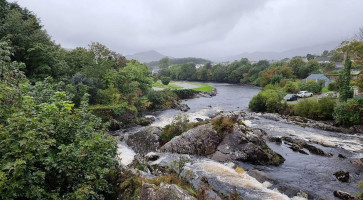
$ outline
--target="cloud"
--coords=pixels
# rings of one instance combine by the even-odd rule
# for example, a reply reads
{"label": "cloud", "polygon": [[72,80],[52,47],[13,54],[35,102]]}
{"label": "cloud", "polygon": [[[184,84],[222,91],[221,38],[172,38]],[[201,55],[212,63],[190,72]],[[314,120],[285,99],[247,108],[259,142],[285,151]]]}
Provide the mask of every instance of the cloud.
{"label": "cloud", "polygon": [[93,41],[98,41],[123,54],[127,54],[154,49],[168,55],[177,57],[186,56],[219,57],[236,54],[243,52],[262,51],[279,51],[345,39],[353,35],[363,23],[363,12],[361,12],[363,1],[359,0],[258,0],[251,1],[243,0],[135,0],[131,1],[123,0],[79,0],[75,1],[67,0],[18,0],[19,4],[33,11],[41,20],[45,28],[55,41],[67,48],[73,48],[77,46],[86,46]]}

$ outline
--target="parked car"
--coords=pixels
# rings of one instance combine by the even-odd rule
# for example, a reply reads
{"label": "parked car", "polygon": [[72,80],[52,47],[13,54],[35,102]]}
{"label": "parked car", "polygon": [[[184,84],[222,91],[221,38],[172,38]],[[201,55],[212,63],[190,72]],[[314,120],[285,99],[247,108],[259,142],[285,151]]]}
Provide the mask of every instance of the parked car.
{"label": "parked car", "polygon": [[313,93],[306,91],[299,91],[297,94],[297,96],[301,98],[306,97],[312,97],[313,95]]}
{"label": "parked car", "polygon": [[295,94],[288,94],[283,98],[287,101],[296,101],[298,98],[299,97]]}

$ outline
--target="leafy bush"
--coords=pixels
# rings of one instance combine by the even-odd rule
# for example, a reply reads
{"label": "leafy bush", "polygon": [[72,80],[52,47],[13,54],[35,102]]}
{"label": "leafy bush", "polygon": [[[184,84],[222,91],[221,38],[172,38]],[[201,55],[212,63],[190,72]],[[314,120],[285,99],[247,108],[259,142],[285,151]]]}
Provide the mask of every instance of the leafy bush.
{"label": "leafy bush", "polygon": [[320,84],[313,81],[305,83],[300,83],[299,88],[303,91],[307,91],[311,92],[315,94],[320,94],[322,89],[322,85],[320,85]]}
{"label": "leafy bush", "polygon": [[223,116],[212,119],[211,124],[212,122],[213,127],[219,134],[230,133],[233,131],[233,127],[236,122],[237,122],[238,117],[239,116],[235,115],[230,117],[224,116]]}
{"label": "leafy bush", "polygon": [[112,85],[107,88],[108,89],[103,90],[99,90],[97,95],[100,102],[98,103],[102,104],[106,104],[104,105],[111,104],[118,104],[120,100],[121,96],[121,94],[119,93],[117,88],[114,88]]}
{"label": "leafy bush", "polygon": [[336,105],[334,109],[334,113],[333,115],[336,122],[344,126],[359,125],[363,124],[363,100],[362,98],[360,99],[356,99],[350,100],[347,102],[341,102]]}
{"label": "leafy bush", "polygon": [[337,91],[338,89],[336,82],[332,81],[334,82],[330,82],[328,85],[328,90],[333,91]]}
{"label": "leafy bush", "polygon": [[300,101],[295,105],[294,110],[294,114],[300,116],[309,118],[317,120],[326,120],[333,119],[333,117],[334,107],[336,103],[335,99],[325,97],[318,100],[316,99],[304,99]]}
{"label": "leafy bush", "polygon": [[287,93],[291,93],[296,94],[299,90],[298,84],[295,82],[289,81],[285,84],[284,89],[286,92]]}
{"label": "leafy bush", "polygon": [[273,112],[278,112],[284,109],[285,105],[282,101],[283,98],[285,94],[281,89],[276,90],[270,89],[265,89],[264,87],[264,90],[255,95],[249,103],[249,107],[252,111],[257,112],[270,112],[275,113]]}
{"label": "leafy bush", "polygon": [[181,89],[179,90],[173,90],[173,91],[180,99],[184,99],[191,98],[198,92],[192,89]]}
{"label": "leafy bush", "polygon": [[117,142],[112,137],[96,130],[101,128],[101,121],[84,110],[75,110],[72,103],[66,100],[65,92],[57,92],[46,102],[38,104],[29,96],[23,97],[19,111],[14,113],[8,120],[9,124],[0,129],[0,186],[0,196],[4,199],[85,199],[94,198],[99,199],[106,198],[108,193],[112,193],[112,186],[105,177],[117,170],[116,151]]}
{"label": "leafy bush", "polygon": [[149,106],[150,109],[169,108],[171,107],[178,98],[176,94],[173,91],[169,90],[155,91],[153,90],[149,92],[147,96],[148,100],[152,103]]}
{"label": "leafy bush", "polygon": [[188,117],[184,115],[178,115],[173,119],[172,123],[164,127],[161,134],[161,143],[164,144],[166,143],[176,136],[177,136],[190,129]]}
{"label": "leafy bush", "polygon": [[162,84],[167,85],[170,83],[171,79],[170,77],[162,77],[161,80]]}

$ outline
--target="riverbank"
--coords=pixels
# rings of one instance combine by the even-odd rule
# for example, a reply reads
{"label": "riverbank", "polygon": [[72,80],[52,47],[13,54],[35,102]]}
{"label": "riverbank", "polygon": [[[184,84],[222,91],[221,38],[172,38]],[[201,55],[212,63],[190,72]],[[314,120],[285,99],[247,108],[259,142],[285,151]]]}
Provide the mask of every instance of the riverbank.
{"label": "riverbank", "polygon": [[162,84],[160,80],[158,81],[153,83],[153,88],[157,90],[166,89],[190,89],[201,92],[210,92],[215,88],[205,83],[198,82],[180,81],[172,81],[167,85]]}
{"label": "riverbank", "polygon": [[[143,177],[155,178],[159,179],[174,174],[168,170],[177,168],[169,166],[180,163],[178,173],[192,185],[194,191],[197,195],[203,187],[212,188],[204,193],[220,199],[227,198],[231,195],[236,194],[245,199],[337,199],[334,195],[334,191],[339,190],[354,194],[358,193],[357,185],[363,178],[363,137],[356,134],[344,134],[340,132],[325,130],[303,125],[303,121],[299,123],[275,116],[270,118],[265,114],[251,113],[245,111],[252,96],[259,92],[259,88],[237,85],[212,83],[214,87],[218,89],[218,95],[211,97],[204,97],[189,99],[182,101],[191,108],[186,112],[175,110],[166,110],[155,113],[155,121],[150,126],[136,128],[118,133],[123,145],[135,152],[133,164],[126,168],[148,169],[138,173]],[[241,122],[235,125],[245,127],[236,139],[236,133],[227,135],[220,141],[213,133],[213,128],[198,141],[198,137],[193,137],[194,133],[203,133],[198,129],[210,130],[206,127],[197,127],[188,132],[183,133],[179,140],[175,140],[162,146],[159,139],[162,132],[162,128],[171,123],[176,115],[186,115],[190,123],[201,121],[208,123],[220,115],[229,116],[238,115]],[[256,164],[258,157],[250,160],[242,155],[264,155],[255,153],[249,154],[248,147],[251,143],[245,146],[241,145],[234,147],[233,142],[237,142],[240,136],[261,145],[266,144],[270,150],[282,156],[285,161],[278,166]],[[340,171],[348,172],[348,182],[341,182],[333,175]],[[192,152],[207,152],[208,155],[198,153],[194,156]],[[253,139],[253,135],[257,135],[259,139]],[[189,151],[193,147],[199,147],[193,151]],[[189,193],[190,198],[194,198],[193,193]],[[262,161],[268,163],[274,163],[273,159],[268,162]],[[163,181],[166,185],[171,182]],[[231,179],[238,176],[238,179]],[[234,160],[229,158],[239,158]],[[150,149],[145,151],[141,149]]]}

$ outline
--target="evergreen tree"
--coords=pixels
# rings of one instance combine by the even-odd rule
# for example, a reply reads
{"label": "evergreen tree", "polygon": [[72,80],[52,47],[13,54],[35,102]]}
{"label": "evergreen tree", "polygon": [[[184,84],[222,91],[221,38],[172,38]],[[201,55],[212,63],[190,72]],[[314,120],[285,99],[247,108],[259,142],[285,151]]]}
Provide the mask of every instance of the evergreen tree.
{"label": "evergreen tree", "polygon": [[349,53],[347,53],[347,54],[344,66],[341,80],[340,91],[340,101],[347,101],[347,100],[351,95],[350,83],[351,77],[350,73],[351,69],[352,62],[351,61],[349,55]]}

